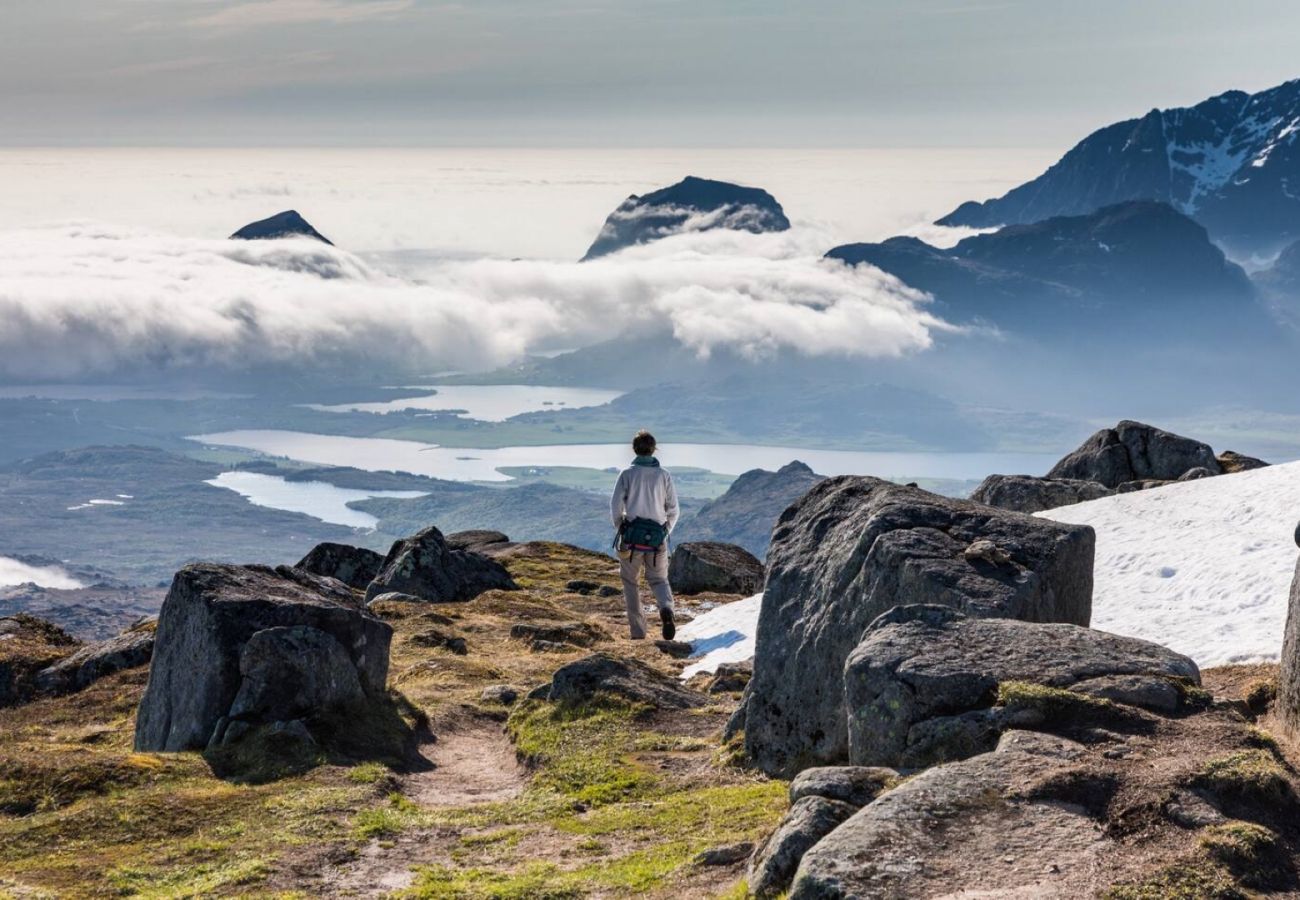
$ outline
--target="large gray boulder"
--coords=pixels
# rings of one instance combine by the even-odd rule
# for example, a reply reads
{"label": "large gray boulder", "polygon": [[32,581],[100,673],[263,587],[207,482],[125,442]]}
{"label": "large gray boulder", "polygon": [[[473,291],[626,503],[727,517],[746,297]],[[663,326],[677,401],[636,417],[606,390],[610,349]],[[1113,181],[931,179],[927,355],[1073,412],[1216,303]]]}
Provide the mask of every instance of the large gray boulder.
{"label": "large gray boulder", "polygon": [[[1290,590],[1288,615],[1281,658],[1276,712],[1281,722],[1292,734],[1300,735],[1300,561],[1297,565]],[[1300,525],[1296,525],[1295,537],[1296,544],[1300,545]]]}
{"label": "large gray boulder", "polygon": [[468,601],[486,591],[495,589],[514,590],[519,588],[502,564],[484,555],[472,551],[452,548],[437,527],[429,527],[412,536],[394,543],[377,575],[367,588],[366,599],[370,600],[385,593],[400,592],[434,603]]}
{"label": "large gray boulder", "polygon": [[672,549],[668,575],[672,590],[677,594],[690,595],[705,592],[750,595],[762,590],[764,573],[763,565],[756,557],[738,545],[711,541],[684,542]]}
{"label": "large gray boulder", "polygon": [[990,712],[1000,683],[1012,681],[1069,689],[1079,683],[1094,684],[1108,677],[1124,676],[1126,680],[1113,682],[1121,698],[1142,701],[1141,685],[1128,683],[1138,678],[1176,692],[1175,683],[1200,685],[1199,671],[1194,661],[1156,644],[1069,624],[971,618],[950,607],[911,606],[894,608],[874,622],[845,664],[844,686],[848,717],[849,760],[853,765],[920,767],[990,750],[1006,722]]}
{"label": "large gray boulder", "polygon": [[65,694],[83,689],[98,680],[119,671],[147,664],[152,656],[155,638],[152,626],[127,631],[113,638],[84,646],[68,657],[38,672],[35,681],[37,692],[54,695]]}
{"label": "large gray boulder", "polygon": [[895,606],[921,603],[951,606],[973,617],[994,617],[1087,625],[1090,619],[1095,536],[1091,528],[1050,522],[867,477],[840,477],[823,481],[785,512],[774,531],[757,634],[753,676],[746,693],[743,716],[747,753],[767,773],[791,775],[809,766],[845,763],[848,758],[848,735],[844,693],[844,662],[875,618]]}
{"label": "large gray boulder", "polygon": [[471,529],[446,535],[446,540],[449,547],[454,550],[468,550],[487,555],[492,555],[515,546],[506,534],[500,531],[484,529]]}
{"label": "large gray boulder", "polygon": [[1097,482],[1074,479],[1053,479],[1022,475],[989,475],[971,495],[971,500],[991,506],[1024,513],[1032,513],[1110,496],[1116,492]]}
{"label": "large gray boulder", "polygon": [[1176,481],[1189,469],[1204,468],[1216,475],[1223,471],[1212,449],[1206,444],[1141,423],[1125,420],[1115,427],[1100,430],[1058,463],[1047,475],[1052,479],[1075,479],[1093,481],[1113,489],[1129,481]]}
{"label": "large gray boulder", "polygon": [[[325,634],[338,644],[349,661],[363,690],[368,697],[381,697],[385,693],[392,628],[364,611],[354,593],[337,581],[288,567],[240,566],[200,562],[178,571],[160,612],[149,680],[137,717],[135,748],[142,751],[177,751],[207,747],[220,721],[229,718],[237,697],[244,691],[245,671],[256,657],[245,660],[245,647],[262,631],[302,626]],[[280,686],[287,693],[311,687],[285,666],[278,671],[293,681]],[[265,667],[253,666],[254,679],[265,678]],[[254,646],[277,643],[265,635]]]}
{"label": "large gray boulder", "polygon": [[228,712],[218,723],[209,742],[213,746],[231,742],[256,725],[295,721],[309,717],[318,711],[347,706],[365,700],[365,694],[358,671],[347,652],[333,636],[317,628],[299,625],[264,629],[253,634],[241,650],[239,664],[241,683]]}
{"label": "large gray boulder", "polygon": [[931,768],[891,790],[844,822],[803,855],[788,900],[868,900],[958,896],[961,890],[982,898],[1073,898],[1093,896],[1100,862],[1115,846],[1098,827],[1095,818],[1068,793],[1083,765],[1084,749],[1076,743],[1046,735],[1012,730],[1003,736],[996,750],[964,761]]}
{"label": "large gray boulder", "polygon": [[354,589],[365,590],[369,583],[375,578],[384,562],[384,556],[370,550],[337,543],[327,542],[316,545],[301,561],[297,562],[296,567],[317,575],[336,578]]}

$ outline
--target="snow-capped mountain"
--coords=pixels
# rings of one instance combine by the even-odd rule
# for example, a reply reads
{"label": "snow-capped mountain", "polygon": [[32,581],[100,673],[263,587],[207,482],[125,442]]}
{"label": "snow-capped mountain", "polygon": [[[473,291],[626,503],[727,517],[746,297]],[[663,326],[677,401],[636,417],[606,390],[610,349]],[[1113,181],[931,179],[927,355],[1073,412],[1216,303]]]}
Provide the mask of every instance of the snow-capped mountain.
{"label": "snow-capped mountain", "polygon": [[1214,239],[1238,254],[1271,254],[1300,236],[1300,79],[1254,94],[1232,90],[1191,107],[1151,111],[1142,117],[1107,126],[1088,136],[1041,176],[994,200],[964,203],[937,224],[985,227],[1032,222],[1053,216],[1082,214],[1124,200],[1145,199],[1165,201],[1205,225]]}

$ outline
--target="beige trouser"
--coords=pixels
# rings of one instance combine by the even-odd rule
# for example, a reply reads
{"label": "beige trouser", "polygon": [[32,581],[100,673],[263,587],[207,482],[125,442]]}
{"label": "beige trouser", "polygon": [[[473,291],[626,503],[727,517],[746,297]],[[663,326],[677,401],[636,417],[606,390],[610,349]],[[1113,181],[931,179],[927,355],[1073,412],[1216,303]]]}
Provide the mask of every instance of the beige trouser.
{"label": "beige trouser", "polygon": [[668,571],[669,553],[666,547],[656,551],[632,551],[629,559],[620,560],[620,572],[631,635],[632,639],[642,639],[646,636],[647,624],[644,612],[640,601],[637,581],[640,570],[644,566],[647,581],[653,593],[659,610],[672,610],[674,602],[667,576]]}

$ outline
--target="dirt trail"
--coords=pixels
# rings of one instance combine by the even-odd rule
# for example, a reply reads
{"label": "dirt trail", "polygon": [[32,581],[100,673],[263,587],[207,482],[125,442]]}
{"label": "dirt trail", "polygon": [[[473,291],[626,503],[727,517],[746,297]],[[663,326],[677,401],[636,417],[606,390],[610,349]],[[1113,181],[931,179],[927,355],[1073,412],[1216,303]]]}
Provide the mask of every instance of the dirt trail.
{"label": "dirt trail", "polygon": [[[521,793],[528,777],[500,723],[487,720],[467,720],[455,730],[441,732],[436,740],[422,746],[421,754],[433,763],[433,769],[400,777],[401,794],[423,808],[456,807],[509,800]],[[332,897],[380,897],[409,886],[413,880],[412,867],[445,861],[459,838],[455,828],[407,831],[383,841],[372,840],[341,866],[325,862],[320,873],[320,895]]]}
{"label": "dirt trail", "polygon": [[522,792],[526,779],[526,772],[518,763],[514,748],[498,722],[473,720],[457,731],[440,735],[436,741],[421,749],[434,766],[433,770],[413,774],[402,778],[402,793],[421,807],[456,807],[479,803],[509,800]]}

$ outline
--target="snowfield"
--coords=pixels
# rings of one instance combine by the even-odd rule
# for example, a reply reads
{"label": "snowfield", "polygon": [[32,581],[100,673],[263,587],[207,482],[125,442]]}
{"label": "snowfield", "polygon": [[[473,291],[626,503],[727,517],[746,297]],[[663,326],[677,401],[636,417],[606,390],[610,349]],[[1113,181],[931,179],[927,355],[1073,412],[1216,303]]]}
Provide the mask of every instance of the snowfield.
{"label": "snowfield", "polygon": [[1097,629],[1154,641],[1191,657],[1202,667],[1277,659],[1280,654],[1297,551],[1294,535],[1300,515],[1300,463],[1292,463],[1104,498],[1036,514],[1060,522],[1092,525],[1098,534],[1092,626]]}
{"label": "snowfield", "polygon": [[[1296,527],[1300,517],[1300,466],[1298,462],[1109,497],[1036,514],[1056,521],[1092,525],[1097,535],[1092,626],[1098,629],[1157,642],[1193,658],[1201,667],[1278,660],[1282,646],[1291,583],[1297,561]],[[696,653],[682,677],[715,670],[719,663],[752,658],[762,594],[710,610],[679,629],[679,640],[692,642]]]}

